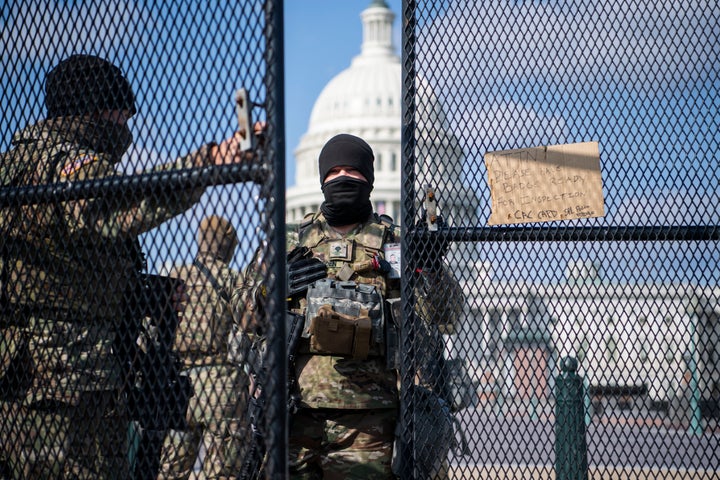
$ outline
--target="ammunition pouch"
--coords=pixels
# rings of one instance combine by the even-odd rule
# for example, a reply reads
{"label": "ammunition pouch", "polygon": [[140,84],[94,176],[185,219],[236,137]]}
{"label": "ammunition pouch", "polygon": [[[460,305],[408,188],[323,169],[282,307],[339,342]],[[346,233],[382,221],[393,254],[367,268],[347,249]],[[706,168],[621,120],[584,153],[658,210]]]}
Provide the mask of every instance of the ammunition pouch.
{"label": "ammunition pouch", "polygon": [[307,309],[302,337],[309,339],[309,353],[345,356],[364,360],[370,356],[384,356],[386,351],[384,309],[382,296],[375,286],[327,279],[323,279],[310,286],[307,293]]}
{"label": "ammunition pouch", "polygon": [[371,323],[367,310],[361,310],[358,318],[333,311],[331,304],[325,304],[318,310],[317,315],[310,320],[310,347],[313,352],[345,356],[351,356],[355,359],[363,360],[367,358],[370,350],[371,330]]}

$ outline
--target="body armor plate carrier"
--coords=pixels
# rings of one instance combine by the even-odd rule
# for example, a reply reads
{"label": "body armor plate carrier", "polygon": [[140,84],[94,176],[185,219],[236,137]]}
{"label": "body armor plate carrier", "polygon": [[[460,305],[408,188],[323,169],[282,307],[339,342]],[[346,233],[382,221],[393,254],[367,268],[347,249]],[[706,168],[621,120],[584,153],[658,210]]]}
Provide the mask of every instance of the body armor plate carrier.
{"label": "body armor plate carrier", "polygon": [[382,296],[375,286],[348,281],[324,279],[314,283],[307,291],[307,309],[303,337],[308,338],[311,353],[347,356],[357,359],[364,359],[370,356],[385,356],[385,321]]}

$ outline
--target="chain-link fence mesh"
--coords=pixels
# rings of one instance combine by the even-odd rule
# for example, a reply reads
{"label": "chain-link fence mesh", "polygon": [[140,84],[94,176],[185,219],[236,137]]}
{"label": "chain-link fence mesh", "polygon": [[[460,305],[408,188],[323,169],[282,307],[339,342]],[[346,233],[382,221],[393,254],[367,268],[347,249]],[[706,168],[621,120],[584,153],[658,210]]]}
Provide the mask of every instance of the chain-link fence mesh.
{"label": "chain-link fence mesh", "polygon": [[[395,467],[402,478],[649,478],[716,478],[720,412],[718,249],[718,7],[713,4],[648,3],[413,1],[403,2],[403,269],[399,353],[401,404]],[[0,364],[0,478],[154,478],[158,470],[234,476],[263,459],[267,476],[284,479],[288,459],[285,327],[284,215],[282,2],[245,1],[231,5],[104,2],[94,4],[23,2],[3,6],[1,165],[2,285]],[[605,217],[487,227],[492,201],[485,162],[489,152],[581,142],[598,142]],[[231,155],[222,141],[237,130],[236,91],[247,90],[246,135],[256,119],[266,124],[248,154]],[[242,328],[268,337],[265,366],[257,369],[235,333]],[[262,390],[263,410],[252,410],[257,430],[251,430],[247,402]],[[513,171],[505,173],[511,191],[529,187]],[[540,183],[572,183],[572,177],[548,174]],[[238,275],[249,266],[261,279]]]}
{"label": "chain-link fence mesh", "polygon": [[[282,71],[282,11],[274,2],[244,1],[230,4],[103,1],[99,2],[10,2],[0,7],[3,49],[0,72],[3,119],[0,126],[1,175],[2,285],[0,364],[0,478],[152,478],[202,472],[210,478],[237,475],[250,437],[246,416],[249,380],[240,363],[228,357],[228,338],[236,328],[231,307],[240,275],[258,247],[267,268],[268,287],[282,298],[283,291],[274,288],[278,232],[284,232],[284,171]],[[263,387],[280,401],[284,419],[284,368],[268,377]],[[277,441],[280,461],[270,457],[267,470],[285,467],[284,441]],[[284,422],[278,422],[266,438],[284,437]],[[271,298],[267,306],[268,315],[279,303]],[[238,103],[236,95],[243,88],[245,100]],[[270,414],[279,415],[271,401]]]}
{"label": "chain-link fence mesh", "polygon": [[[640,2],[541,2],[407,1],[403,3],[404,181],[403,225],[416,225],[425,213],[421,200],[428,185],[434,189],[446,227],[430,233],[420,227],[409,229],[408,249],[427,241],[437,250],[444,240],[453,241],[444,262],[464,291],[464,310],[451,334],[443,334],[445,371],[430,390],[451,402],[470,389],[472,399],[444,422],[430,421],[427,412],[441,413],[411,387],[425,368],[433,337],[417,335],[425,323],[412,316],[415,284],[409,280],[404,287],[405,309],[403,418],[409,464],[403,478],[421,477],[428,457],[447,455],[443,466],[459,478],[717,478],[720,400],[718,280],[718,92],[718,6],[714,3]],[[543,175],[531,177],[522,167],[505,169],[491,192],[486,165],[490,152],[597,141],[605,212],[604,217],[539,223],[543,200],[536,196],[537,186],[549,186],[549,195],[562,195],[575,180],[548,163]],[[502,194],[514,191],[519,224],[487,226]],[[447,436],[453,418],[455,443],[447,442],[443,451],[433,439]],[[581,182],[571,191],[583,196],[590,188]]]}

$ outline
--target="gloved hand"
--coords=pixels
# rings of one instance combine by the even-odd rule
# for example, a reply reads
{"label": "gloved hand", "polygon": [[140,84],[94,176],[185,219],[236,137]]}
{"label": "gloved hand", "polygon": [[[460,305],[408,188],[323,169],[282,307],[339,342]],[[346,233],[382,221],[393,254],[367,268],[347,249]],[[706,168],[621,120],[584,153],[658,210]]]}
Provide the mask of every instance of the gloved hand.
{"label": "gloved hand", "polygon": [[287,254],[287,293],[288,297],[305,292],[310,285],[316,281],[327,277],[327,267],[322,261],[312,256],[312,252],[308,248],[304,247],[297,247]]}
{"label": "gloved hand", "polygon": [[[442,269],[443,259],[449,248],[450,243],[442,233],[429,231],[424,214],[421,220],[417,222],[415,230],[417,233],[413,247],[413,254],[416,266],[423,271],[437,272]],[[446,227],[446,223],[440,215],[436,221],[440,230]]]}

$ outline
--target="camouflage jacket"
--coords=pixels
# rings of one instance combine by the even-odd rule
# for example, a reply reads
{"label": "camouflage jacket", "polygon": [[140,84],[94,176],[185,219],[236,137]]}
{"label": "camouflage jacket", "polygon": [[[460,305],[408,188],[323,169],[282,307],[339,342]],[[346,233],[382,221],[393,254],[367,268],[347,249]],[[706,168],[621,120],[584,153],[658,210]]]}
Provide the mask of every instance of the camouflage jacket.
{"label": "camouflage jacket", "polygon": [[[363,409],[392,408],[398,406],[398,380],[396,371],[387,368],[384,358],[370,357],[364,360],[308,353],[301,341],[300,352],[296,360],[295,370],[302,406],[310,408]],[[346,234],[340,234],[327,224],[322,214],[318,213],[307,217],[303,224],[287,226],[287,252],[298,246],[305,246],[311,249],[314,255],[327,264],[329,278],[336,278],[343,267],[350,267],[354,272],[348,280],[359,283],[372,284],[377,287],[385,300],[400,298],[400,278],[390,278],[376,270],[365,268],[368,260],[375,256],[385,259],[384,247],[388,244],[401,242],[400,228],[374,214],[365,222]],[[462,295],[456,281],[444,271],[436,274],[421,274],[418,293],[423,297],[418,306],[424,319],[432,323],[450,325],[458,318],[462,309]],[[244,273],[244,286],[235,299],[239,302],[239,312],[243,326],[254,325],[247,317],[257,314],[260,310],[255,303],[257,283],[263,281],[262,262],[254,261]]]}
{"label": "camouflage jacket", "polygon": [[186,367],[206,365],[219,365],[227,363],[227,341],[233,325],[233,317],[229,302],[230,297],[237,286],[238,272],[232,269],[224,262],[206,253],[199,253],[192,264],[176,267],[168,274],[184,281],[189,298],[176,332],[175,347]]}
{"label": "camouflage jacket", "polygon": [[[166,196],[142,197],[138,196],[102,197],[51,203],[38,203],[0,209],[0,228],[3,237],[2,254],[2,290],[6,311],[22,312],[4,321],[22,325],[34,361],[33,384],[27,400],[49,398],[73,402],[81,391],[117,389],[123,381],[117,361],[112,354],[112,346],[123,311],[123,295],[138,270],[137,235],[155,227],[192,206],[204,192],[199,189]],[[115,167],[123,152],[111,152],[110,142],[101,129],[88,120],[79,118],[60,118],[41,122],[15,134],[12,149],[2,154],[0,172],[2,187],[16,187],[73,182],[122,175]],[[196,152],[157,169],[189,168],[195,165],[209,163],[209,146]]]}

